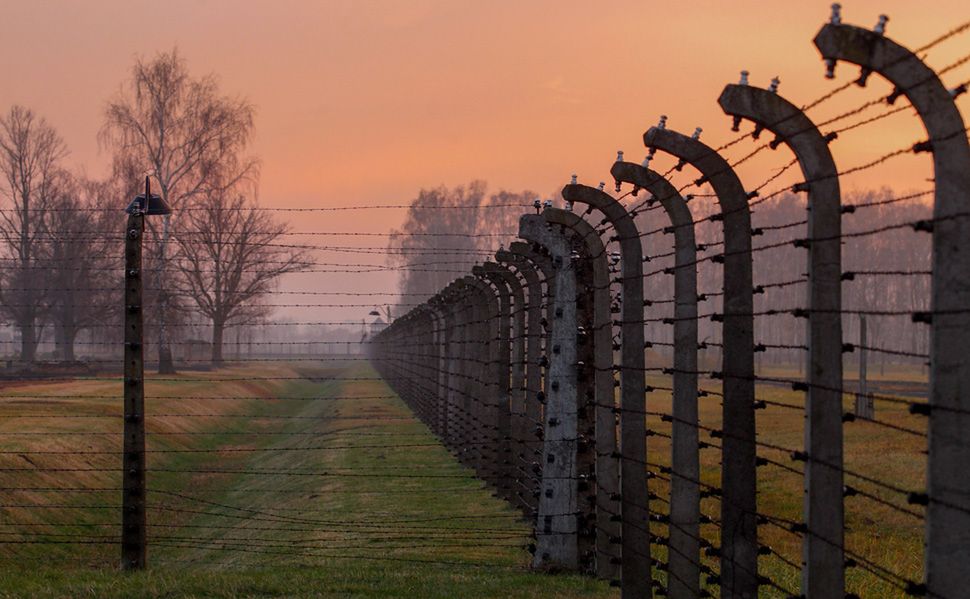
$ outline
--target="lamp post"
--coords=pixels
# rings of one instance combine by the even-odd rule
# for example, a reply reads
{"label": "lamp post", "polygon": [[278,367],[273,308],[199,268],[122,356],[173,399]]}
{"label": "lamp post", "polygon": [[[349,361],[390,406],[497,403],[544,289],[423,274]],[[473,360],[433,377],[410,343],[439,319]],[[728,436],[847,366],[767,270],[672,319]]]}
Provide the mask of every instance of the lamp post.
{"label": "lamp post", "polygon": [[145,216],[164,215],[170,214],[171,210],[160,196],[151,194],[150,178],[146,177],[144,194],[136,196],[126,209],[128,216],[125,239],[125,309],[124,396],[123,484],[122,547],[122,570],[143,569],[146,565],[147,533],[145,487],[145,462],[143,324],[142,243]]}
{"label": "lamp post", "polygon": [[379,306],[369,312],[369,316],[375,316],[379,317],[384,316],[388,325],[391,323],[391,313],[390,306],[384,305],[386,306]]}

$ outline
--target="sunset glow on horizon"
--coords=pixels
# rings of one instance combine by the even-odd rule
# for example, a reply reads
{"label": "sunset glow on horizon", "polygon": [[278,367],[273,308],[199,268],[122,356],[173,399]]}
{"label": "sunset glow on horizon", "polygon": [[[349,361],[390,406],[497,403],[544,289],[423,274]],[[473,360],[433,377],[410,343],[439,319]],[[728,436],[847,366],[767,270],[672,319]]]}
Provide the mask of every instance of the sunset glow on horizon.
{"label": "sunset glow on horizon", "polygon": [[[802,105],[858,75],[854,67],[839,64],[834,82],[824,79],[824,67],[811,39],[830,15],[828,2],[563,2],[487,3],[459,1],[195,2],[180,0],[162,3],[109,1],[85,2],[1,3],[8,29],[0,40],[5,85],[0,88],[0,106],[26,105],[48,120],[63,136],[71,152],[65,164],[94,176],[106,175],[110,152],[97,145],[105,104],[127,78],[134,60],[177,48],[194,75],[217,74],[223,94],[243,96],[257,106],[254,153],[261,161],[260,202],[268,207],[319,207],[409,203],[421,188],[462,185],[479,178],[488,182],[490,191],[529,189],[551,198],[573,173],[590,186],[606,180],[617,149],[638,162],[644,153],[641,135],[664,113],[670,127],[686,133],[702,126],[702,140],[715,147],[737,136],[715,100],[725,84],[736,82],[741,68],[751,71],[751,84],[767,87],[772,76],[781,77],[780,94]],[[954,0],[927,4],[891,0],[843,2],[844,21],[872,28],[881,12],[890,15],[887,35],[912,49],[930,41],[970,16],[965,4]],[[910,144],[926,137],[917,119],[907,110],[832,143],[840,169],[868,162],[907,140]],[[843,192],[890,186],[901,192],[929,187],[930,160],[927,154],[900,158],[843,180]],[[382,233],[400,224],[404,210],[312,214],[290,221],[295,231],[335,230]],[[810,115],[819,122],[892,90],[875,76],[867,89],[852,89]],[[738,171],[747,186],[754,187],[792,157],[784,148],[745,163]],[[333,276],[317,284],[363,290],[391,289],[392,275]],[[926,61],[937,70],[960,58],[960,44],[943,44],[929,52]],[[970,78],[970,65],[962,65],[942,77],[949,87]],[[751,151],[758,142],[746,141],[726,154],[734,161]],[[799,177],[788,172],[776,185],[789,185]],[[673,178],[675,185],[691,180],[687,170]],[[965,94],[958,102],[964,113],[970,104]]]}

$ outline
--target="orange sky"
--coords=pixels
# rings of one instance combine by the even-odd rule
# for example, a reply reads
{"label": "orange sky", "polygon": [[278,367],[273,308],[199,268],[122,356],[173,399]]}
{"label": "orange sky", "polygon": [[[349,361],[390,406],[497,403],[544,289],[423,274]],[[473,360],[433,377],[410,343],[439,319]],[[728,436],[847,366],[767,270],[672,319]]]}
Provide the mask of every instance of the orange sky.
{"label": "orange sky", "polygon": [[[604,179],[617,149],[624,149],[631,160],[643,157],[642,132],[664,112],[671,126],[688,133],[702,125],[705,141],[716,146],[733,136],[715,100],[726,82],[734,82],[741,67],[751,71],[752,83],[764,86],[774,74],[782,77],[781,93],[795,103],[805,103],[831,88],[811,39],[829,15],[828,2],[710,1],[663,3],[644,0],[483,2],[458,0],[92,1],[1,1],[0,110],[21,102],[47,118],[62,134],[72,151],[69,161],[95,175],[104,173],[108,152],[99,151],[96,139],[104,104],[125,78],[134,57],[178,47],[194,73],[217,72],[225,92],[247,96],[258,108],[255,152],[263,161],[261,199],[268,206],[314,206],[395,203],[409,200],[421,186],[454,185],[481,177],[493,188],[532,189],[549,195],[575,172],[589,185]],[[915,48],[970,17],[966,2],[850,1],[843,2],[844,21],[873,27],[880,12],[889,14],[888,36]],[[923,138],[922,130],[907,112],[833,143],[837,163],[843,169]],[[930,174],[928,156],[906,157],[843,181],[845,190],[886,184],[901,189],[923,189]],[[400,222],[401,212],[378,211],[302,218],[294,227],[303,230],[385,231]],[[392,281],[385,275],[314,278],[288,281],[290,288],[341,286],[368,291],[387,290]],[[810,116],[817,120],[887,92],[875,77],[867,90],[852,90]],[[750,188],[791,157],[783,150],[745,166],[741,177]],[[927,61],[937,68],[970,51],[970,33],[933,49]],[[970,64],[944,78],[951,84],[970,78]],[[841,65],[838,83],[856,75],[856,69]],[[753,145],[733,147],[733,157],[743,156]],[[969,104],[965,95],[959,103],[966,114]]]}

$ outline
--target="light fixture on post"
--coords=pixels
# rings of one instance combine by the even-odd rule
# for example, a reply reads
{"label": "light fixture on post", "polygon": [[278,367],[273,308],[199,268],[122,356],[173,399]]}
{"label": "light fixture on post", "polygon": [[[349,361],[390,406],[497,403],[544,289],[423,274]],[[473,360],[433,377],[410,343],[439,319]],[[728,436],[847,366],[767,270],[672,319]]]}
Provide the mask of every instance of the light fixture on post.
{"label": "light fixture on post", "polygon": [[144,397],[144,361],[142,258],[142,240],[144,232],[144,217],[169,214],[171,210],[161,196],[151,194],[150,177],[145,178],[145,193],[135,197],[125,210],[128,215],[125,239],[124,423],[123,460],[122,570],[142,569],[146,567],[147,522],[146,513]]}

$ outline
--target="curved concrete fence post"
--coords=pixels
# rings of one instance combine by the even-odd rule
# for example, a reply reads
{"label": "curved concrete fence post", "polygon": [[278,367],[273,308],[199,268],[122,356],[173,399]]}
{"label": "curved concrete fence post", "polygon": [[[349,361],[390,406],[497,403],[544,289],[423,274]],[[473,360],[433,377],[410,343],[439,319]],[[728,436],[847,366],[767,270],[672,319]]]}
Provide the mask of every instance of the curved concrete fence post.
{"label": "curved concrete fence post", "polygon": [[405,369],[401,374],[405,389],[408,405],[422,423],[427,426],[426,410],[423,404],[423,394],[425,370],[425,358],[430,351],[426,343],[427,331],[427,314],[423,304],[405,315],[405,321],[399,337],[399,347],[397,351],[404,363]]}
{"label": "curved concrete fence post", "polygon": [[459,458],[460,446],[459,442],[463,434],[463,419],[460,394],[463,335],[464,301],[459,284],[453,282],[441,292],[442,299],[447,307],[451,326],[451,331],[449,339],[449,349],[448,386],[446,390],[447,419],[446,428],[446,440],[450,450]]}
{"label": "curved concrete fence post", "polygon": [[409,406],[422,422],[425,422],[421,407],[418,403],[417,379],[422,370],[418,353],[427,353],[426,348],[422,346],[424,331],[423,315],[421,311],[408,313],[398,337],[399,346],[396,352],[402,361],[403,368],[400,376]]}
{"label": "curved concrete fence post", "polygon": [[609,266],[605,248],[596,230],[578,215],[561,209],[547,208],[541,213],[546,222],[571,229],[585,247],[585,253],[592,265],[592,283],[591,294],[593,309],[592,330],[588,336],[592,344],[593,363],[593,399],[595,423],[596,555],[595,567],[597,576],[607,580],[618,580],[620,573],[617,552],[612,550],[611,539],[621,537],[620,523],[613,516],[621,514],[619,478],[619,462],[615,456],[617,451],[613,364],[610,282]]}
{"label": "curved concrete fence post", "polygon": [[755,599],[758,594],[758,559],[756,486],[757,488],[754,385],[753,296],[750,214],[747,195],[739,179],[728,163],[713,149],[695,139],[668,129],[653,127],[644,134],[644,143],[652,152],[659,149],[676,157],[701,172],[697,184],[709,183],[717,196],[724,233],[724,309],[722,339],[723,412],[721,530],[721,596],[725,599]]}
{"label": "curved concrete fence post", "polygon": [[533,566],[541,568],[562,568],[575,571],[578,567],[577,511],[578,475],[576,464],[578,438],[576,384],[576,285],[575,272],[571,263],[569,245],[564,236],[551,230],[540,215],[525,215],[520,219],[519,236],[546,248],[552,259],[556,290],[551,312],[552,342],[548,357],[549,394],[546,399],[544,418],[545,426],[541,487],[536,532],[538,542]]}
{"label": "curved concrete fence post", "polygon": [[519,495],[526,514],[533,517],[537,502],[533,494],[535,490],[535,475],[532,470],[533,462],[537,460],[534,428],[541,420],[541,411],[537,395],[541,388],[541,375],[538,364],[541,357],[542,288],[539,273],[531,262],[523,256],[504,250],[500,250],[495,254],[498,262],[514,269],[525,283],[524,289],[520,286],[520,294],[524,297],[515,317],[519,346],[515,351],[520,351],[521,385],[519,389],[515,389],[516,372],[513,364],[513,391],[510,409],[512,420],[512,435],[516,442],[513,454],[513,462],[521,487]]}
{"label": "curved concrete fence post", "polygon": [[541,463],[543,444],[541,440],[545,430],[543,416],[546,398],[549,396],[548,353],[551,347],[552,319],[551,307],[556,295],[556,283],[551,259],[548,254],[542,247],[535,244],[520,242],[511,242],[509,252],[523,257],[541,274],[545,284],[544,302],[540,302],[541,315],[538,326],[534,329],[535,333],[530,335],[540,347],[538,360],[528,365],[529,369],[541,381],[535,396],[536,401],[530,402],[527,406],[527,417],[533,424],[537,441],[533,452],[535,464],[532,470],[533,474],[534,496],[537,508],[539,499],[542,467]]}
{"label": "curved concrete fence post", "polygon": [[474,398],[471,393],[473,375],[480,368],[472,362],[476,356],[475,320],[480,316],[480,307],[481,302],[476,290],[468,285],[465,279],[461,279],[459,285],[461,295],[460,304],[460,317],[459,364],[458,383],[456,391],[457,410],[460,415],[460,433],[457,439],[459,456],[463,464],[477,470],[480,452],[482,448],[480,433],[473,414]]}
{"label": "curved concrete fence post", "polygon": [[499,401],[500,377],[500,354],[499,325],[501,317],[501,294],[485,280],[476,276],[466,276],[465,281],[476,289],[481,301],[479,314],[476,325],[476,337],[478,341],[475,347],[477,365],[472,375],[472,382],[475,392],[475,410],[481,435],[480,470],[482,478],[491,485],[495,493],[501,496],[503,484],[501,466],[501,441],[499,437],[500,411]]}
{"label": "curved concrete fence post", "polygon": [[463,416],[459,391],[461,382],[462,337],[463,333],[464,303],[460,287],[456,282],[451,282],[440,295],[448,310],[450,327],[448,361],[448,385],[446,389],[446,438],[448,446],[457,457],[460,451],[460,442],[464,435]]}
{"label": "curved concrete fence post", "polygon": [[956,597],[966,593],[966,568],[970,561],[970,477],[965,473],[970,459],[970,354],[965,347],[970,335],[970,221],[970,151],[964,122],[952,96],[932,69],[911,51],[879,33],[850,25],[826,24],[813,41],[833,72],[837,60],[854,63],[863,68],[862,85],[868,73],[877,73],[896,86],[895,95],[904,95],[917,111],[930,139],[919,148],[932,153],[935,187],[933,220],[932,297],[931,313],[920,318],[931,321],[928,492],[924,568],[927,591],[929,596]]}
{"label": "curved concrete fence post", "polygon": [[451,382],[451,371],[452,341],[454,325],[451,308],[442,298],[442,292],[429,299],[428,303],[432,306],[439,318],[437,341],[439,348],[439,354],[437,380],[436,433],[443,443],[448,447],[449,423],[449,406],[448,401]]}
{"label": "curved concrete fence post", "polygon": [[612,224],[617,234],[610,240],[619,242],[621,253],[621,291],[622,295],[620,424],[619,428],[621,465],[620,481],[622,498],[621,521],[621,587],[623,598],[652,596],[648,493],[646,472],[645,373],[643,317],[643,289],[642,250],[638,231],[631,216],[619,202],[601,190],[578,184],[569,184],[562,189],[562,196],[568,202],[586,205],[604,214],[604,221]]}
{"label": "curved concrete fence post", "polygon": [[511,346],[510,372],[506,404],[508,409],[507,450],[505,462],[507,482],[510,486],[508,499],[529,514],[529,505],[524,499],[527,489],[519,456],[525,453],[524,441],[529,432],[524,416],[524,406],[522,394],[525,390],[526,314],[524,290],[520,279],[510,270],[500,263],[484,262],[483,267],[490,276],[498,277],[508,288],[512,302],[511,321],[511,333],[506,330]]}
{"label": "curved concrete fence post", "polygon": [[630,183],[649,192],[661,205],[670,220],[674,236],[675,261],[674,268],[674,348],[672,386],[672,427],[670,508],[668,596],[672,599],[692,599],[700,595],[700,478],[698,434],[698,324],[697,319],[698,307],[696,245],[692,216],[685,201],[667,180],[653,171],[637,164],[617,161],[610,170],[617,183]]}
{"label": "curved concrete fence post", "polygon": [[490,357],[491,364],[487,371],[492,379],[493,395],[491,399],[495,429],[494,434],[496,448],[495,463],[498,492],[501,497],[511,503],[515,503],[513,484],[514,476],[511,457],[510,385],[511,323],[512,298],[511,290],[503,276],[496,271],[502,268],[491,262],[486,262],[482,265],[473,267],[473,274],[483,280],[489,282],[498,293],[499,301],[498,317],[490,327],[490,334],[494,335],[491,340]]}
{"label": "curved concrete fence post", "polygon": [[423,304],[429,317],[427,337],[430,350],[426,364],[427,379],[426,390],[427,396],[426,400],[429,426],[436,436],[440,436],[441,427],[440,414],[440,405],[442,401],[442,375],[444,363],[444,352],[443,335],[444,321],[441,313],[434,304],[429,301]]}
{"label": "curved concrete fence post", "polygon": [[405,382],[409,399],[412,409],[421,421],[427,425],[427,421],[421,395],[424,371],[424,357],[429,351],[426,344],[427,324],[426,314],[422,309],[411,313],[407,324],[402,330],[400,336],[400,347],[398,351],[404,362],[406,370],[401,374]]}
{"label": "curved concrete fence post", "polygon": [[589,335],[592,330],[594,306],[591,297],[594,286],[592,264],[586,246],[571,229],[555,224],[551,229],[555,232],[564,235],[570,247],[570,257],[576,280],[576,349],[577,447],[576,470],[578,478],[577,519],[578,550],[580,572],[595,573],[596,512],[595,508],[596,492],[594,484],[596,479],[594,375],[592,364],[594,360],[593,347]]}
{"label": "curved concrete fence post", "polygon": [[747,85],[727,85],[718,101],[725,113],[738,119],[746,119],[776,135],[772,148],[784,143],[794,152],[807,182],[796,187],[808,193],[808,251],[809,359],[805,433],[806,446],[804,516],[808,531],[803,537],[802,593],[807,597],[841,597],[845,595],[843,546],[844,534],[843,500],[842,367],[841,276],[841,200],[838,172],[825,138],[810,119],[796,106],[772,91]]}

